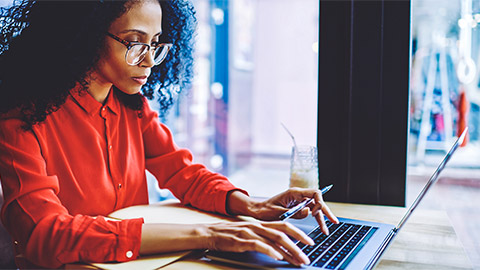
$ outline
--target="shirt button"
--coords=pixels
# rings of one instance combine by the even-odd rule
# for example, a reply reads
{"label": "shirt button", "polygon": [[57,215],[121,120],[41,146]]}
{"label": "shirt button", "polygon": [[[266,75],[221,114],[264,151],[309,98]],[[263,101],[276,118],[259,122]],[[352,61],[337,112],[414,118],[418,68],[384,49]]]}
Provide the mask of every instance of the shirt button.
{"label": "shirt button", "polygon": [[113,146],[112,148],[112,145],[109,145],[108,148],[110,150],[112,150]]}
{"label": "shirt button", "polygon": [[19,242],[15,240],[14,243],[16,245],[20,244],[19,243]]}
{"label": "shirt button", "polygon": [[104,107],[102,107],[100,115],[104,118],[106,117],[106,108]]}
{"label": "shirt button", "polygon": [[133,254],[133,252],[131,251],[127,251],[126,254],[127,259],[128,258],[132,258]]}
{"label": "shirt button", "polygon": [[122,188],[122,184],[120,182],[118,185],[118,189],[121,189]]}

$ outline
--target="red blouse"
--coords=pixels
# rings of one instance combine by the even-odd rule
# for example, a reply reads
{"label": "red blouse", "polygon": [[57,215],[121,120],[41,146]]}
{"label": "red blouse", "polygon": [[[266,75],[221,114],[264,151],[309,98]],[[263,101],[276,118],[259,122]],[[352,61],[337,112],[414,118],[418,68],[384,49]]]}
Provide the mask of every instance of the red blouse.
{"label": "red blouse", "polygon": [[208,171],[203,165],[193,164],[190,151],[176,147],[169,129],[159,122],[157,113],[153,112],[145,101],[142,118],[134,111],[124,106],[112,91],[103,106],[87,93],[72,90],[64,105],[57,111],[48,116],[46,120],[34,126],[32,131],[21,130],[22,122],[15,118],[0,119],[0,175],[5,199],[1,214],[2,221],[14,240],[17,253],[23,254],[29,262],[44,267],[58,267],[67,263],[81,261],[103,262],[110,261],[124,261],[135,259],[139,254],[143,219],[112,221],[102,218],[113,211],[133,205],[148,204],[148,199],[145,168],[157,178],[160,188],[167,188],[184,203],[208,211],[226,214],[226,197],[228,192],[236,189],[225,177]]}

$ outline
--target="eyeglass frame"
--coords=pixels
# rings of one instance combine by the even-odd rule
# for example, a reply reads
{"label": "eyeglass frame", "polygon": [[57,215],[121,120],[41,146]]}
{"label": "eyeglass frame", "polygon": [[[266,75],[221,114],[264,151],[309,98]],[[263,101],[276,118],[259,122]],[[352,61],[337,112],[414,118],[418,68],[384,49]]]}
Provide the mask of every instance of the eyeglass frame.
{"label": "eyeglass frame", "polygon": [[[173,45],[172,43],[160,43],[159,42],[157,46],[152,46],[149,44],[140,42],[128,41],[121,38],[108,32],[107,31],[107,35],[117,41],[126,46],[127,50],[125,54],[125,60],[127,64],[133,66],[137,65],[142,62],[145,58],[146,54],[151,51],[152,47],[156,49],[155,50],[162,46],[166,46],[168,48],[167,55]],[[147,46],[147,50],[145,54],[143,54],[143,57],[135,64],[129,64],[127,60],[127,56],[129,51],[134,45],[145,45]],[[162,63],[165,59],[166,55],[165,56],[159,63],[154,63],[154,65],[158,65]]]}

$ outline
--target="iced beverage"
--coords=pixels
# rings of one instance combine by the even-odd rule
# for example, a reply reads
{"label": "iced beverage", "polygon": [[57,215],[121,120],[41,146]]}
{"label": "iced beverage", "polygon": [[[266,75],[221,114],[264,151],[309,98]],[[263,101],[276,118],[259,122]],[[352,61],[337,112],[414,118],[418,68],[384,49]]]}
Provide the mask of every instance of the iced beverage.
{"label": "iced beverage", "polygon": [[318,183],[318,172],[315,168],[310,170],[300,170],[292,171],[290,177],[290,187],[294,187],[309,188],[317,189],[319,188]]}
{"label": "iced beverage", "polygon": [[295,187],[308,188],[319,189],[318,165],[317,152],[317,148],[313,146],[297,146],[292,148],[291,166],[290,175],[290,187]]}

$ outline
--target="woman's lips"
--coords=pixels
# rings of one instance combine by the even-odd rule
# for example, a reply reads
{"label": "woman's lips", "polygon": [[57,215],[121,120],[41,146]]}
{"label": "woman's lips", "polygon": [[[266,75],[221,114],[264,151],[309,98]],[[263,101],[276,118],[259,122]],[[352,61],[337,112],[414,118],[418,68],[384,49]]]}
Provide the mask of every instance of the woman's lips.
{"label": "woman's lips", "polygon": [[146,84],[147,80],[148,77],[146,76],[142,76],[140,77],[132,77],[133,80],[139,84],[142,85]]}

